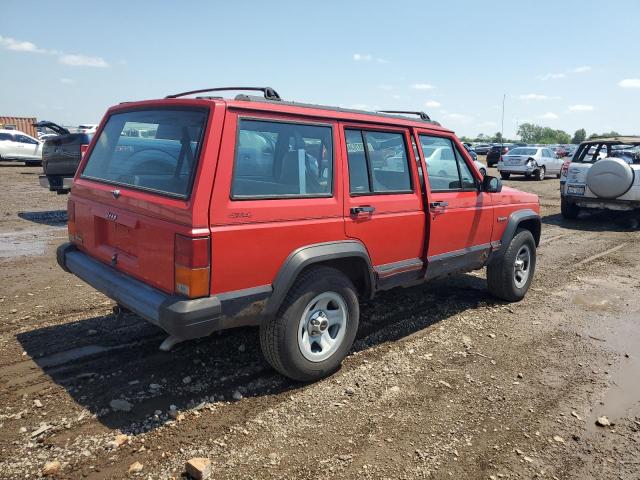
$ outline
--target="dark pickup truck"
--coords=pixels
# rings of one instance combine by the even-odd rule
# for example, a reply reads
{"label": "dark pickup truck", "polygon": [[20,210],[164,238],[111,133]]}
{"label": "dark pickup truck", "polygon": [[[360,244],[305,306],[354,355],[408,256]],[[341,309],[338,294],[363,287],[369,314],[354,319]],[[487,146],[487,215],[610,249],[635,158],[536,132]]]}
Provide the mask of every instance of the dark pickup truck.
{"label": "dark pickup truck", "polygon": [[69,193],[76,170],[82,157],[93,137],[93,133],[72,133],[67,129],[49,121],[41,121],[33,125],[37,127],[45,127],[55,132],[57,136],[46,139],[43,147],[42,162],[44,175],[40,175],[39,180],[41,186],[59,194]]}

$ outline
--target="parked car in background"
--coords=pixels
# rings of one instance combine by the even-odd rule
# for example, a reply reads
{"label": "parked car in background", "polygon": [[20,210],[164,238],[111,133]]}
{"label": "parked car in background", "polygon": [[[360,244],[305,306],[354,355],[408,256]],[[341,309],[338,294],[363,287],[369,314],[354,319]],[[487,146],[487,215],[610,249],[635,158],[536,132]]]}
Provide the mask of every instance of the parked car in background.
{"label": "parked car in background", "polygon": [[46,127],[58,134],[46,139],[42,151],[42,158],[43,174],[39,178],[39,183],[43,187],[60,194],[69,193],[74,175],[82,157],[93,137],[93,133],[70,133],[68,129],[49,121],[40,121],[35,126]]}
{"label": "parked car in background", "polygon": [[97,129],[98,124],[80,124],[77,129],[77,133],[95,133]]}
{"label": "parked car in background", "polygon": [[492,145],[488,144],[476,144],[474,148],[475,152],[479,155],[487,155],[488,152]]}
{"label": "parked car in background", "polygon": [[555,174],[559,179],[563,163],[549,148],[543,147],[516,147],[500,157],[497,167],[502,179],[509,179],[511,174],[521,174],[528,178],[533,177],[538,180],[544,180],[547,174]]}
{"label": "parked car in background", "polygon": [[553,151],[558,158],[562,158],[568,155],[568,150],[563,146],[558,146],[553,149]]}
{"label": "parked car in background", "polygon": [[511,144],[500,144],[491,146],[487,154],[487,158],[486,159],[488,167],[492,167],[497,164],[501,155],[508,153],[510,149],[515,147]]}
{"label": "parked car in background", "polygon": [[484,178],[484,175],[485,177],[487,173],[486,166],[479,161],[478,160],[474,160],[474,163]]}
{"label": "parked car in background", "polygon": [[467,144],[463,144],[465,148],[474,161],[476,161],[478,156],[475,150]]}
{"label": "parked car in background", "polygon": [[42,162],[42,158],[43,146],[42,142],[21,131],[15,130],[10,130],[0,129],[0,161],[19,161],[23,162],[28,166],[39,166]]}
{"label": "parked car in background", "polygon": [[[351,349],[359,325],[359,300],[370,299],[380,292],[486,266],[489,291],[506,302],[522,300],[533,279],[541,230],[539,199],[536,195],[502,187],[500,178],[479,176],[454,133],[430,120],[283,101],[272,88],[263,90],[264,97],[240,95],[234,99],[182,97],[207,91],[199,90],[155,100],[122,103],[109,109],[76,175],[68,206],[68,242],[57,248],[58,265],[172,335],[163,344],[166,349],[178,341],[206,336],[216,331],[239,326],[259,326],[260,345],[267,361],[279,372],[298,381],[312,381],[333,373]],[[132,126],[153,130],[153,135],[132,138],[121,133]]]}
{"label": "parked car in background", "polygon": [[613,137],[615,138],[598,139],[582,142],[572,158],[564,163],[560,182],[561,202],[561,212],[564,218],[575,219],[582,210],[596,209],[627,210],[640,209],[640,137]]}

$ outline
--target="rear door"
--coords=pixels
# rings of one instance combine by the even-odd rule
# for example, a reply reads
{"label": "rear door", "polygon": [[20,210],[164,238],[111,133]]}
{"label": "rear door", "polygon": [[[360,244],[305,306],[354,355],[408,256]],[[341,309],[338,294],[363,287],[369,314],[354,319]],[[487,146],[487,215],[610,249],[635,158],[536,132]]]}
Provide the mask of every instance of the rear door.
{"label": "rear door", "polygon": [[161,102],[144,102],[142,107],[133,105],[129,108],[115,110],[108,116],[79,169],[69,201],[70,219],[70,235],[75,243],[88,254],[112,267],[169,293],[174,293],[174,249],[177,233],[189,237],[209,235],[208,210],[219,142],[209,140],[210,136],[220,134],[222,121],[216,117],[210,104],[171,101],[169,105]]}
{"label": "rear door", "polygon": [[226,115],[220,155],[211,202],[210,220],[212,235],[212,294],[251,289],[253,293],[269,290],[278,272],[290,254],[300,248],[319,243],[345,240],[342,212],[342,185],[340,181],[341,170],[335,163],[338,142],[337,123],[333,120],[279,112],[260,112],[229,108]]}
{"label": "rear door", "polygon": [[7,158],[19,158],[20,154],[18,144],[15,140],[15,134],[10,132],[2,132],[0,135],[0,155]]}
{"label": "rear door", "polygon": [[362,241],[367,248],[376,272],[383,283],[400,275],[416,276],[422,271],[426,224],[415,161],[408,129],[400,128],[363,126],[355,124],[343,124],[341,130],[343,147],[342,154],[347,161],[344,180],[345,198],[344,209],[345,229],[347,236]]}
{"label": "rear door", "polygon": [[418,131],[419,144],[422,152],[440,151],[438,158],[422,153],[426,163],[427,200],[430,218],[430,227],[427,254],[427,277],[431,278],[471,267],[478,267],[483,264],[491,249],[491,238],[493,219],[493,211],[490,194],[480,191],[480,176],[476,177],[476,170],[471,166],[471,162],[454,136],[426,131]]}

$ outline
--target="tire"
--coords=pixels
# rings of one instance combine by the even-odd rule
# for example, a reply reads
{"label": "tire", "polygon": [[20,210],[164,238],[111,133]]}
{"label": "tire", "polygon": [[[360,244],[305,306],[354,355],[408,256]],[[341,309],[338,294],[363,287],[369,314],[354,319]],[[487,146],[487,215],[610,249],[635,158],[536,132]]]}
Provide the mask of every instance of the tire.
{"label": "tire", "polygon": [[572,220],[578,217],[580,211],[580,207],[573,203],[567,200],[565,197],[561,197],[561,214],[563,218]]}
{"label": "tire", "polygon": [[546,171],[546,167],[544,166],[539,166],[537,170],[535,172],[535,179],[538,181],[543,181],[545,178]]}
{"label": "tire", "polygon": [[[518,229],[508,246],[503,256],[494,262],[489,264],[487,268],[487,282],[489,292],[496,297],[509,302],[516,302],[522,300],[526,294],[533,279],[536,263],[536,246],[532,233],[528,230]],[[521,267],[526,269],[526,278],[523,277],[523,269],[516,271],[516,260],[522,260],[528,258]],[[528,257],[522,253],[528,250]]]}
{"label": "tire", "polygon": [[[351,348],[358,329],[359,315],[359,305],[355,287],[348,277],[335,268],[319,266],[312,267],[301,275],[292,286],[275,317],[264,322],[260,325],[260,341],[263,354],[268,363],[278,372],[294,380],[305,382],[315,381],[336,371]],[[343,311],[342,323],[337,329],[329,323],[332,317],[325,314],[331,312],[337,319]],[[336,343],[326,348],[319,344],[323,338],[326,346],[328,338],[324,334],[331,336]],[[320,323],[315,328],[311,324],[312,319]],[[312,328],[316,329],[316,334],[311,334]],[[319,307],[326,301],[326,308]]]}
{"label": "tire", "polygon": [[40,161],[25,161],[25,166],[31,167],[36,166],[41,166],[42,164],[42,162]]}
{"label": "tire", "polygon": [[508,180],[510,177],[510,173],[502,172],[500,172],[500,175],[503,180]]}

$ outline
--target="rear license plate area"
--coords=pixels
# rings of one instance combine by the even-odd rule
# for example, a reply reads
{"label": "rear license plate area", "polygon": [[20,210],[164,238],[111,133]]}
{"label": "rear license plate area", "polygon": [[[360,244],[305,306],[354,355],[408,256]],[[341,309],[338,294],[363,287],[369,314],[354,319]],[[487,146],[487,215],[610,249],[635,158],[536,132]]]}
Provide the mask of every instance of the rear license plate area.
{"label": "rear license plate area", "polygon": [[567,185],[566,190],[567,195],[584,196],[585,190],[585,186],[583,185]]}

